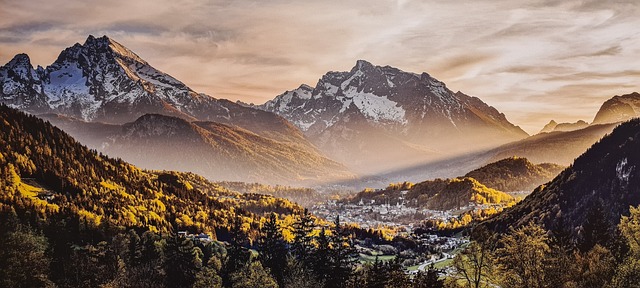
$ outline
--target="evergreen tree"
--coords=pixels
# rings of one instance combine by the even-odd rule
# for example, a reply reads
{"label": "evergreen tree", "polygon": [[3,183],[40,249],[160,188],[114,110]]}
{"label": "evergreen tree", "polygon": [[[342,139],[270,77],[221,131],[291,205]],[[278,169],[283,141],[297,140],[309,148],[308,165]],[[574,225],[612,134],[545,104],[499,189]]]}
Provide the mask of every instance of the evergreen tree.
{"label": "evergreen tree", "polygon": [[277,222],[276,213],[271,213],[269,217],[262,227],[261,234],[258,245],[260,252],[260,260],[264,268],[268,268],[280,286],[284,286],[285,270],[287,262],[287,255],[288,253],[285,241],[280,228]]}
{"label": "evergreen tree", "polygon": [[579,240],[578,246],[582,252],[589,252],[596,244],[600,244],[601,246],[609,248],[613,244],[611,224],[607,219],[606,213],[600,201],[595,200],[595,202],[587,213],[585,221],[583,225]]}
{"label": "evergreen tree", "polygon": [[378,256],[376,256],[375,261],[371,264],[365,266],[364,279],[365,283],[365,287],[370,288],[385,288],[386,285],[389,278],[389,274],[386,266],[383,262],[379,260]]}
{"label": "evergreen tree", "polygon": [[401,258],[399,254],[394,259],[386,262],[385,264],[388,276],[387,285],[389,287],[402,288],[406,288],[413,287],[409,277],[405,272],[401,264]]}
{"label": "evergreen tree", "polygon": [[329,280],[333,283],[334,287],[344,287],[348,281],[353,272],[355,261],[357,256],[357,252],[351,239],[340,222],[340,218],[338,215],[334,222],[334,229],[330,238],[330,241],[333,249],[330,251],[331,257],[329,264],[330,266],[330,276]]}
{"label": "evergreen tree", "polygon": [[292,252],[295,257],[302,262],[303,265],[308,268],[312,266],[312,262],[309,258],[312,253],[314,249],[313,244],[313,238],[311,234],[314,228],[314,223],[313,219],[307,209],[305,208],[299,219],[293,224],[294,240],[292,244]]}
{"label": "evergreen tree", "polygon": [[191,287],[196,279],[196,275],[202,266],[202,251],[197,247],[195,247],[192,240],[182,236],[173,235],[168,238],[164,249],[166,257],[164,265],[166,274],[166,286],[171,287]]}
{"label": "evergreen tree", "polygon": [[323,227],[320,232],[316,238],[317,245],[317,249],[313,253],[312,257],[313,261],[313,271],[316,278],[319,282],[325,282],[325,287],[329,287],[334,284],[330,279],[331,275],[331,253],[332,253],[331,249],[329,236],[328,236],[324,227]]}
{"label": "evergreen tree", "polygon": [[234,221],[230,231],[230,246],[223,260],[224,265],[221,274],[223,281],[223,286],[227,287],[232,284],[232,276],[241,269],[248,265],[251,257],[250,252],[245,247],[248,243],[248,237],[242,230],[242,219],[238,216]]}

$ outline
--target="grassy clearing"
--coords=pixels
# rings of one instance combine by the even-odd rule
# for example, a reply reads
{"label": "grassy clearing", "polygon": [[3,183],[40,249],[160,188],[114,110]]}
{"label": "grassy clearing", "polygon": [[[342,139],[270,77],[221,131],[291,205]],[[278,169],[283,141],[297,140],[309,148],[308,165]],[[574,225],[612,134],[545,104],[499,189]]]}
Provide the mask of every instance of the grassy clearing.
{"label": "grassy clearing", "polygon": [[453,263],[453,259],[447,259],[447,260],[439,262],[434,264],[434,268],[437,269],[441,269],[452,265]]}
{"label": "grassy clearing", "polygon": [[407,267],[405,268],[409,271],[414,271],[418,270],[418,269],[420,265],[416,265]]}
{"label": "grassy clearing", "polygon": [[[364,264],[365,263],[371,263],[375,262],[376,256],[373,256],[360,253],[359,256],[359,261]],[[395,259],[396,256],[394,255],[379,255],[377,256],[379,261],[389,261]]]}

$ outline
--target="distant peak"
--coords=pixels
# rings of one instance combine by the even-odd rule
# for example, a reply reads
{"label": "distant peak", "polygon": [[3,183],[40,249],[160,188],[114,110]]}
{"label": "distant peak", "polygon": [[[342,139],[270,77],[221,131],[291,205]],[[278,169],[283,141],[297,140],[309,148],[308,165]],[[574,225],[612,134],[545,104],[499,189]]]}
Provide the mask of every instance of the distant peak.
{"label": "distant peak", "polygon": [[11,66],[19,65],[22,65],[27,64],[30,66],[31,64],[30,59],[28,55],[23,53],[22,53],[15,55],[9,63],[14,65]]}
{"label": "distant peak", "polygon": [[102,47],[110,45],[111,41],[105,34],[101,37],[97,38],[92,35],[89,35],[85,42],[83,46],[93,46]]}
{"label": "distant peak", "polygon": [[121,44],[105,35],[97,38],[92,35],[89,35],[86,40],[82,47],[90,49],[95,49],[95,51],[110,51],[117,55],[121,57],[135,62],[139,62],[144,64],[148,64],[136,54]]}
{"label": "distant peak", "polygon": [[356,64],[354,68],[356,70],[361,70],[369,68],[373,68],[375,66],[369,62],[365,60],[357,60]]}

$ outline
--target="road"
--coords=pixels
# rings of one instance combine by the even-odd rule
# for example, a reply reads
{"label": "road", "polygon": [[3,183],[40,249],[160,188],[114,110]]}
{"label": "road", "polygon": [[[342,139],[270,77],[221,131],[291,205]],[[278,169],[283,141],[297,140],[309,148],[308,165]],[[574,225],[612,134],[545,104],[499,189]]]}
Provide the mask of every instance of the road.
{"label": "road", "polygon": [[452,257],[450,254],[446,253],[442,253],[443,255],[443,257],[434,261],[430,260],[426,261],[419,266],[417,270],[420,271],[425,271],[426,267],[431,265],[437,263],[450,259],[452,259]]}

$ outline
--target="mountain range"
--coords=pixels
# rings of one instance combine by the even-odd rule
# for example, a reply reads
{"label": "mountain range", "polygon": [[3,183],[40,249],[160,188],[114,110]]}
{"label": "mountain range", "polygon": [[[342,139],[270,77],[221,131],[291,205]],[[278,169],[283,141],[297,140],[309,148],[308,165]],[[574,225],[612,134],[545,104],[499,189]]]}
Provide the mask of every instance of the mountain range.
{"label": "mountain range", "polygon": [[498,231],[506,231],[509,226],[520,226],[532,221],[538,222],[549,228],[562,227],[574,234],[579,234],[580,228],[584,226],[588,214],[593,210],[602,210],[603,223],[614,225],[619,222],[621,215],[628,215],[630,206],[636,206],[640,204],[640,176],[638,169],[640,162],[640,119],[635,119],[624,123],[614,129],[612,133],[603,138],[576,159],[573,163],[550,182],[536,189],[520,203],[484,223]]}
{"label": "mountain range", "polygon": [[119,157],[146,169],[186,171],[193,172],[213,180],[218,180],[307,185],[340,179],[350,179],[354,177],[344,166],[323,156],[302,137],[296,142],[276,140],[258,135],[248,130],[235,126],[208,121],[198,121],[190,122],[182,118],[157,114],[146,114],[132,122],[121,125],[90,122],[58,115],[47,114],[39,116],[66,131],[72,136],[90,147],[113,157]]}
{"label": "mountain range", "polygon": [[180,81],[156,69],[127,48],[106,36],[98,38],[89,35],[84,44],[76,44],[62,51],[56,61],[50,66],[33,68],[28,56],[24,54],[17,55],[8,63],[0,68],[0,101],[14,108],[44,117],[62,127],[79,140],[93,148],[115,157],[120,157],[146,168],[200,172],[214,180],[236,180],[286,184],[306,184],[352,178],[353,174],[343,166],[326,157],[306,139],[300,130],[278,115],[195,92]]}
{"label": "mountain range", "polygon": [[614,128],[618,121],[637,116],[640,94],[635,93],[614,97],[604,103],[590,125],[583,121],[559,124],[552,120],[541,133],[530,137],[521,129],[508,121],[504,115],[478,98],[449,90],[445,84],[426,73],[416,74],[388,66],[377,66],[360,59],[350,71],[325,73],[314,87],[306,85],[284,93],[261,105],[249,105],[211,97],[194,91],[175,78],[154,68],[133,52],[110,38],[89,36],[84,44],[76,44],[62,51],[56,61],[48,67],[33,67],[27,55],[19,54],[0,69],[0,102],[47,119],[90,147],[100,152],[127,160],[146,168],[195,171],[215,180],[256,181],[272,184],[309,185],[354,179],[354,172],[383,182],[426,179],[438,177],[450,178],[492,162],[513,156],[526,157],[533,163],[569,164],[588,147]]}
{"label": "mountain range", "polygon": [[580,120],[574,123],[557,123],[556,121],[552,120],[547,124],[543,127],[543,129],[538,133],[546,133],[558,131],[572,131],[581,129],[586,127],[589,125],[586,121]]}
{"label": "mountain range", "polygon": [[509,122],[504,115],[478,98],[449,90],[444,83],[425,73],[419,74],[405,72],[389,66],[377,66],[360,59],[351,70],[346,72],[330,72],[324,75],[314,87],[303,85],[296,89],[286,92],[263,104],[254,107],[279,114],[301,129],[318,148],[331,157],[361,172],[367,173],[408,166],[447,155],[478,150],[521,139],[529,135],[523,130]]}

